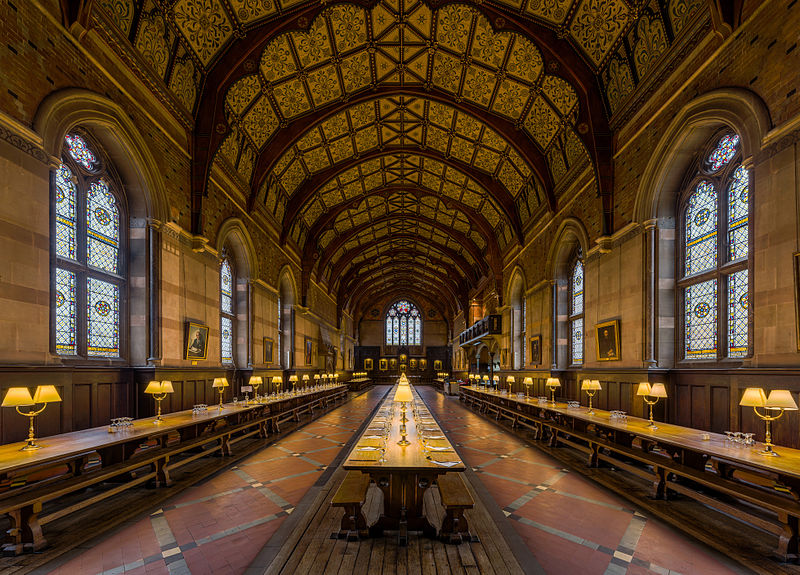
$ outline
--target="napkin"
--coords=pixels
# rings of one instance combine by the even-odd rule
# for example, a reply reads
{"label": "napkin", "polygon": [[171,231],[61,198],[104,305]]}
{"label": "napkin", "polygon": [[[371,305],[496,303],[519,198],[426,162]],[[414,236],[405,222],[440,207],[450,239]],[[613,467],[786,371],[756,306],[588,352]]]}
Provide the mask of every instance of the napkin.
{"label": "napkin", "polygon": [[458,461],[441,461],[431,460],[434,464],[447,467],[453,467],[460,464],[462,462]]}
{"label": "napkin", "polygon": [[380,449],[379,450],[371,451],[356,450],[350,457],[350,461],[378,461],[381,457]]}

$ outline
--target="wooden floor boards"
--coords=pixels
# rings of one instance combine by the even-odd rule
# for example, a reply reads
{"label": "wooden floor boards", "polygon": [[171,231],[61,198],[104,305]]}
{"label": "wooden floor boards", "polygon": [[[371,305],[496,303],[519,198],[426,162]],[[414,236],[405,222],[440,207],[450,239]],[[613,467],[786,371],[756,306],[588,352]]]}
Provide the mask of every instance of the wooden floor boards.
{"label": "wooden floor boards", "polygon": [[[283,544],[280,551],[265,572],[269,575],[308,573],[331,575],[455,575],[501,574],[522,575],[523,571],[494,522],[468,482],[468,486],[476,502],[474,509],[466,512],[472,531],[481,541],[451,545],[410,532],[407,546],[399,546],[394,532],[387,532],[385,536],[355,542],[331,538],[331,534],[338,531],[342,510],[330,507],[330,501],[346,473],[339,468],[320,492],[304,520],[299,522]],[[425,497],[426,514],[434,525],[440,525],[443,513],[436,488],[427,490]],[[382,493],[372,484],[368,493],[364,512],[370,524],[376,520],[382,507]]]}

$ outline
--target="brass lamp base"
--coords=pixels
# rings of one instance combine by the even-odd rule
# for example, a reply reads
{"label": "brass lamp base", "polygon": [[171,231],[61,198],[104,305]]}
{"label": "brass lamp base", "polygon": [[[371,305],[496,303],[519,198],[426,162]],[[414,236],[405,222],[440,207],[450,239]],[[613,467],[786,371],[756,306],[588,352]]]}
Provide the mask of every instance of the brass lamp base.
{"label": "brass lamp base", "polygon": [[772,446],[768,446],[762,450],[758,452],[760,455],[765,456],[770,456],[775,457],[780,455],[776,452],[772,450]]}
{"label": "brass lamp base", "polygon": [[411,444],[410,443],[403,435],[403,437],[399,442],[398,440],[397,445],[403,446],[407,446]]}
{"label": "brass lamp base", "polygon": [[[25,446],[20,449],[20,451],[32,451],[40,449],[42,446],[38,444],[37,444],[33,441],[29,440],[29,441]],[[776,452],[775,455],[777,455]]]}

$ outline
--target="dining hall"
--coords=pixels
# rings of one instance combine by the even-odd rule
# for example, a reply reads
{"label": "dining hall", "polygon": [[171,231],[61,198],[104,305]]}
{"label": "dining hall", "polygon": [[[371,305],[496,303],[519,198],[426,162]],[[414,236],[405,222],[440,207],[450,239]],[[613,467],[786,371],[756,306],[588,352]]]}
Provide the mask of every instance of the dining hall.
{"label": "dining hall", "polygon": [[1,0],[0,16],[0,574],[115,575],[446,575],[800,575],[800,3],[795,0]]}

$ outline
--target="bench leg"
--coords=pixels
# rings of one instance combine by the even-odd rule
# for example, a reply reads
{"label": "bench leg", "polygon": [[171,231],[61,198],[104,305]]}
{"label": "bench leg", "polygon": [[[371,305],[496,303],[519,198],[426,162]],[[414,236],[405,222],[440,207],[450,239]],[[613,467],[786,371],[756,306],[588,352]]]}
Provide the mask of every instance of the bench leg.
{"label": "bench leg", "polygon": [[43,535],[41,526],[38,520],[38,515],[42,509],[41,503],[35,503],[13,511],[7,514],[12,526],[7,530],[3,550],[3,556],[14,556],[24,553],[38,552],[47,546],[47,542]]}
{"label": "bench leg", "polygon": [[778,518],[782,525],[782,531],[779,537],[777,548],[773,554],[781,561],[785,562],[797,559],[800,550],[798,544],[798,518],[790,515],[785,512],[779,512]]}
{"label": "bench leg", "polygon": [[172,484],[167,466],[169,461],[169,456],[166,456],[157,460],[153,464],[153,469],[156,474],[154,481],[155,487],[157,488],[170,486]]}
{"label": "bench leg", "polygon": [[469,528],[467,520],[464,514],[465,509],[446,509],[446,513],[443,519],[440,533],[440,537],[444,542],[454,544],[459,544],[466,539],[469,540]]}
{"label": "bench leg", "polygon": [[342,539],[346,539],[350,541],[358,541],[359,539],[368,537],[369,532],[366,520],[362,512],[361,503],[349,503],[344,506],[344,511],[341,522],[340,529],[338,533],[338,538]]}

